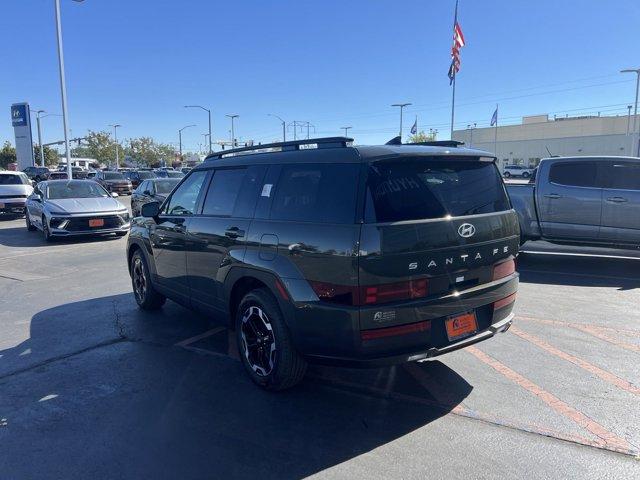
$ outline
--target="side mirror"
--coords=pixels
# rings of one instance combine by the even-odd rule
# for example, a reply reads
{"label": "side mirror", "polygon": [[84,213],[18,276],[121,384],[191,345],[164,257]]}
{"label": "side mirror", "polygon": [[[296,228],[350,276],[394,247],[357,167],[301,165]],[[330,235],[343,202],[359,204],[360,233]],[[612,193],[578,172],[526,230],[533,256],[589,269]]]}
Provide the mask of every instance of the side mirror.
{"label": "side mirror", "polygon": [[31,180],[31,186],[34,187],[38,184],[37,183],[35,180]]}
{"label": "side mirror", "polygon": [[32,200],[36,202],[41,203],[42,201],[42,197],[39,195],[34,193],[32,196]]}
{"label": "side mirror", "polygon": [[154,218],[158,216],[160,207],[160,203],[156,201],[150,202],[142,205],[141,210],[141,216],[147,218]]}
{"label": "side mirror", "polygon": [[119,197],[119,194],[115,192],[111,192],[111,197],[115,198]]}

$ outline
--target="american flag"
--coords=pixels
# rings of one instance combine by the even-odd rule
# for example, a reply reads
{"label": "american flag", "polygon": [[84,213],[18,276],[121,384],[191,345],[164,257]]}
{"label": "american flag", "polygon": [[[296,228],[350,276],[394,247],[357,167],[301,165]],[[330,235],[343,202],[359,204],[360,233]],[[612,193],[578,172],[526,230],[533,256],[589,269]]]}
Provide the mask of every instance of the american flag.
{"label": "american flag", "polygon": [[465,42],[463,33],[459,24],[456,19],[454,24],[453,35],[453,44],[451,50],[451,62],[448,74],[451,84],[460,68],[460,49],[465,46]]}

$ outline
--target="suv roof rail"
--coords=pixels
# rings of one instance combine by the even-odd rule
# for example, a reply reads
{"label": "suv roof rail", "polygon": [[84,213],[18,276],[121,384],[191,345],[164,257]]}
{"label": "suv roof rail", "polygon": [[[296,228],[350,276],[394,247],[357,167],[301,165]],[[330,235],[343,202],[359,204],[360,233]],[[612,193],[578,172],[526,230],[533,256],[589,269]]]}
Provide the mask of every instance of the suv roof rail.
{"label": "suv roof rail", "polygon": [[317,145],[317,148],[346,148],[348,144],[353,142],[353,138],[347,137],[326,137],[322,138],[307,139],[255,145],[216,152],[207,155],[205,161],[217,159],[240,153],[270,149],[280,149],[280,151],[284,151],[301,150],[301,147],[307,145]]}

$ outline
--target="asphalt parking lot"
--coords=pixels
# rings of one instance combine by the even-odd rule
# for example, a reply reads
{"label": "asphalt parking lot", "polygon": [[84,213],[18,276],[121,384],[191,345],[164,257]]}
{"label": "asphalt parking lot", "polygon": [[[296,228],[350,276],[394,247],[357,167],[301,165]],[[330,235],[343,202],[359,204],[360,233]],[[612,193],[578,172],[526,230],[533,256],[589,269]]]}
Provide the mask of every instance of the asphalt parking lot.
{"label": "asphalt parking lot", "polygon": [[27,232],[22,218],[0,222],[0,478],[224,478],[258,476],[262,478],[298,478],[312,475],[335,478],[640,478],[640,311],[640,252],[563,248],[541,243],[528,244],[517,262],[521,277],[514,328],[491,340],[433,361],[375,370],[353,370],[313,367],[300,387],[277,395],[257,389],[244,373],[226,329],[169,301],[159,313],[149,314],[138,310],[132,295],[124,254],[126,239],[84,239],[46,244],[38,232]]}

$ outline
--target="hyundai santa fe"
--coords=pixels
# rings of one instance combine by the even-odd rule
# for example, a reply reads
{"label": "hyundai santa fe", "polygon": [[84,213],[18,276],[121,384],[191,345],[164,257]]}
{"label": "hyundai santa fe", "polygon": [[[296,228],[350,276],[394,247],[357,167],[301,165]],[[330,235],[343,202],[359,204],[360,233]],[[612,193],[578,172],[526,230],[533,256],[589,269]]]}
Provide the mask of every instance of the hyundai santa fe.
{"label": "hyundai santa fe", "polygon": [[127,258],[135,298],[141,309],[159,309],[168,298],[226,323],[234,330],[242,363],[253,381],[266,389],[282,390],[302,380],[308,363],[369,367],[426,359],[479,342],[510,328],[518,280],[515,263],[519,241],[518,222],[491,153],[461,147],[455,142],[432,142],[425,144],[400,144],[398,139],[381,146],[353,146],[351,139],[340,137],[263,145],[213,153],[201,165],[189,172],[163,203],[151,202],[141,206],[142,216],[133,220],[128,241]]}

